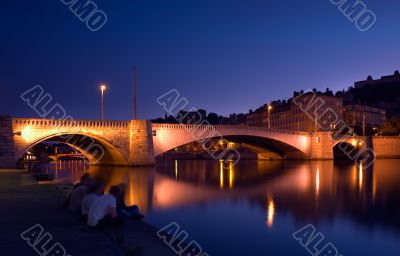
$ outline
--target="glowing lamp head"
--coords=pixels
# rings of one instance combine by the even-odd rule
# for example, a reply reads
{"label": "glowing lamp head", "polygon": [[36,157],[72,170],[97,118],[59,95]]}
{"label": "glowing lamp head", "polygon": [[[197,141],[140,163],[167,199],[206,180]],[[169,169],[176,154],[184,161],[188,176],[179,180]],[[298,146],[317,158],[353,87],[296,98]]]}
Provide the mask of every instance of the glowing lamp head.
{"label": "glowing lamp head", "polygon": [[106,85],[102,84],[100,87],[101,91],[105,91],[106,89]]}
{"label": "glowing lamp head", "polygon": [[272,106],[270,104],[268,107],[268,110],[272,110]]}
{"label": "glowing lamp head", "polygon": [[26,126],[28,127],[25,127],[21,133],[22,138],[26,141],[29,142],[33,140],[33,135],[32,128],[30,126]]}

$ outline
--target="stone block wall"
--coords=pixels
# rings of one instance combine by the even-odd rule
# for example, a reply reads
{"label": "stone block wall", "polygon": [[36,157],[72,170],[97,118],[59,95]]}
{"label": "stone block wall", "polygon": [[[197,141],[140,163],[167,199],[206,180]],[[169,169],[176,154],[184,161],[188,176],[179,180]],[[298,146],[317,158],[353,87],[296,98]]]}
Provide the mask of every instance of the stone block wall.
{"label": "stone block wall", "polygon": [[16,163],[14,159],[15,152],[14,145],[14,139],[12,123],[12,118],[10,117],[0,117],[0,168],[14,168],[16,167]]}
{"label": "stone block wall", "polygon": [[372,137],[372,144],[374,153],[376,158],[400,158],[400,138],[399,136],[387,137],[378,137],[374,136],[376,137]]}
{"label": "stone block wall", "polygon": [[333,151],[333,141],[332,136],[330,132],[318,132],[313,134],[313,137],[311,143],[311,152],[310,157],[311,159],[320,160],[330,160],[334,158]]}
{"label": "stone block wall", "polygon": [[150,121],[142,120],[131,120],[130,127],[130,165],[137,166],[145,166],[154,164],[155,161],[154,158],[153,137],[152,132],[152,125]]}

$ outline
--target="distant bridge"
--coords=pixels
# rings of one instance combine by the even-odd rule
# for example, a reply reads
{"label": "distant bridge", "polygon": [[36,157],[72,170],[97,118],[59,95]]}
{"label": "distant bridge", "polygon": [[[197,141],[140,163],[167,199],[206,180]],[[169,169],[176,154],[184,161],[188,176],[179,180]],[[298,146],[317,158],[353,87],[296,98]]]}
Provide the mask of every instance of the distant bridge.
{"label": "distant bridge", "polygon": [[81,153],[66,153],[64,154],[60,154],[52,155],[48,156],[48,158],[53,160],[56,161],[61,158],[84,158],[85,156]]}
{"label": "distant bridge", "polygon": [[212,138],[220,138],[240,144],[253,150],[258,153],[260,158],[285,159],[334,159],[333,149],[340,141],[357,148],[360,143],[369,143],[374,150],[377,157],[400,157],[400,137],[373,138],[369,140],[365,138],[357,138],[354,144],[354,138],[348,138],[344,141],[335,140],[330,132],[305,133],[277,130],[258,127],[220,125],[213,126],[207,125],[164,124],[152,124],[149,120],[112,121],[84,120],[60,120],[0,117],[0,166],[15,166],[15,162],[32,147],[44,141],[55,141],[64,143],[78,150],[93,164],[126,165],[150,165],[154,163],[156,157],[178,147],[194,141],[206,140]]}

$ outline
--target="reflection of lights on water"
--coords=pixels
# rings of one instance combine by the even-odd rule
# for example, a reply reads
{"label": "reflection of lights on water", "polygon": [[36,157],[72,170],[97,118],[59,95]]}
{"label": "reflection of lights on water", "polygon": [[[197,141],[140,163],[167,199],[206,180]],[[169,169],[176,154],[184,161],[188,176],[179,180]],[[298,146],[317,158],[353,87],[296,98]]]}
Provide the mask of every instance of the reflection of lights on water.
{"label": "reflection of lights on water", "polygon": [[315,179],[316,192],[317,196],[319,195],[320,185],[320,173],[319,168],[317,168],[316,173],[316,181]]}
{"label": "reflection of lights on water", "polygon": [[360,190],[362,189],[363,181],[363,168],[362,163],[360,163],[359,168],[359,181],[358,185]]}
{"label": "reflection of lights on water", "polygon": [[[232,187],[233,189],[234,179],[233,161],[229,159],[229,171],[228,176],[229,186],[230,190]],[[220,187],[221,189],[224,188],[224,160],[220,160],[219,163],[219,175]]]}
{"label": "reflection of lights on water", "polygon": [[175,160],[175,179],[178,179],[178,160]]}
{"label": "reflection of lights on water", "polygon": [[70,178],[73,183],[79,182],[79,179],[82,174],[86,172],[86,166],[87,162],[85,160],[81,159],[75,159],[77,160],[69,159],[65,160],[59,159],[49,164],[45,167],[48,168],[48,171],[53,173],[55,177],[55,179],[63,179]]}
{"label": "reflection of lights on water", "polygon": [[376,199],[376,193],[377,187],[375,173],[374,171],[373,176],[373,191],[372,198],[374,203]]}
{"label": "reflection of lights on water", "polygon": [[355,189],[357,186],[357,180],[358,178],[357,167],[358,166],[354,165],[352,167],[352,183]]}
{"label": "reflection of lights on water", "polygon": [[268,199],[267,214],[267,224],[268,228],[272,228],[274,222],[275,212],[275,205],[272,197]]}
{"label": "reflection of lights on water", "polygon": [[231,189],[233,187],[234,177],[233,162],[231,161],[229,161],[229,188]]}
{"label": "reflection of lights on water", "polygon": [[220,160],[220,166],[219,170],[220,168],[219,172],[220,170],[219,174],[220,178],[219,176],[220,180],[220,188],[222,189],[224,186],[224,175],[223,168],[224,170],[223,165],[223,160]]}
{"label": "reflection of lights on water", "polygon": [[304,191],[306,191],[310,186],[310,182],[312,181],[311,174],[304,166],[300,171],[298,175],[298,184],[300,189]]}

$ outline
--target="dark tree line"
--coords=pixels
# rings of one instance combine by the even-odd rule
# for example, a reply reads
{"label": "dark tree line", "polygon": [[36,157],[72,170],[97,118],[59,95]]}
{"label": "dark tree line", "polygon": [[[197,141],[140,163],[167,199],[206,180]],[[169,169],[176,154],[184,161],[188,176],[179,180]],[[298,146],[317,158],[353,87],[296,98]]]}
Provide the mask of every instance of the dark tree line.
{"label": "dark tree line", "polygon": [[239,124],[244,123],[245,119],[245,114],[232,114],[228,117],[221,116],[213,112],[207,113],[207,111],[203,109],[199,109],[198,111],[194,112],[190,112],[182,110],[175,116],[166,114],[164,118],[158,118],[151,121],[157,123],[171,123],[175,124],[179,123],[188,124],[201,123],[199,122],[205,121],[210,124],[215,125],[219,125],[226,124],[235,125]]}

